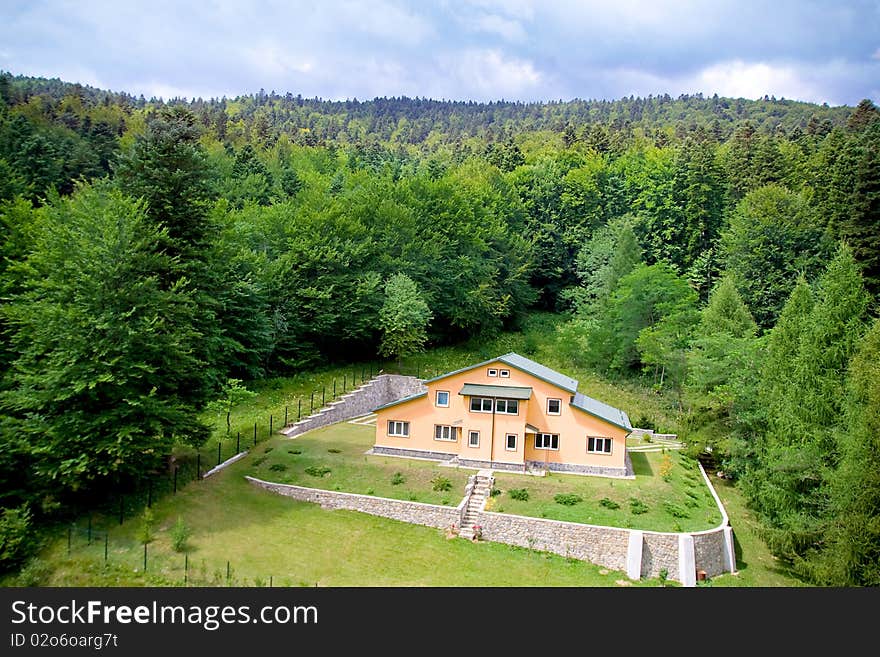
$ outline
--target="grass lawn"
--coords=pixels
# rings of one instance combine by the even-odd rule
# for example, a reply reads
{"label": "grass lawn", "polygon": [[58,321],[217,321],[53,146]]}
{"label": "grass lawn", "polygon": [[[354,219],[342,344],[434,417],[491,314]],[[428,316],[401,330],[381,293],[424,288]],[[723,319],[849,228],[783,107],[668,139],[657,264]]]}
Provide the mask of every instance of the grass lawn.
{"label": "grass lawn", "polygon": [[[309,432],[293,439],[277,437],[258,445],[254,457],[249,459],[248,474],[264,480],[353,493],[375,495],[389,498],[455,506],[462,500],[470,471],[440,466],[436,462],[383,456],[364,455],[375,441],[375,426],[344,422]],[[444,491],[435,489],[436,477],[444,478],[448,487]]]}
{"label": "grass lawn", "polygon": [[[252,469],[253,455],[208,479],[190,484],[176,495],[164,498],[152,506],[157,523],[156,538],[148,547],[148,571],[143,573],[143,547],[136,538],[140,522],[136,517],[119,526],[112,518],[93,518],[95,530],[107,527],[110,531],[108,566],[104,565],[104,541],[87,546],[81,534],[75,538],[71,558],[67,556],[66,535],[60,536],[42,553],[42,561],[55,569],[41,584],[55,586],[94,586],[183,585],[185,555],[171,550],[170,530],[179,515],[193,529],[189,552],[188,585],[266,585],[271,578],[274,586],[540,586],[657,586],[659,581],[629,582],[623,573],[563,557],[489,542],[475,543],[459,538],[449,539],[439,530],[343,510],[324,510],[320,506],[292,500],[249,485],[242,476]],[[226,581],[226,561],[230,563],[231,579]]]}
{"label": "grass lawn", "polygon": [[[575,475],[551,474],[541,477],[495,471],[495,485],[501,492],[490,500],[487,507],[491,511],[599,525],[604,525],[665,532],[700,531],[716,527],[721,521],[721,515],[694,461],[677,452],[669,451],[668,455],[672,465],[667,481],[660,475],[664,454],[657,452],[631,453],[636,479],[630,480]],[[569,505],[555,501],[558,494],[580,497],[582,501]],[[528,500],[516,499],[524,489],[528,495]]]}

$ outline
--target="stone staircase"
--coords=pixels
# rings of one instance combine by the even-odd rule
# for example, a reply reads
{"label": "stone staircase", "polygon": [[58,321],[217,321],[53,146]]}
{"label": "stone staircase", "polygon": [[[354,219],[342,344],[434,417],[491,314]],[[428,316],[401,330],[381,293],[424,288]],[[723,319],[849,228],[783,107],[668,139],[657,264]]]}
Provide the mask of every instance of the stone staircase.
{"label": "stone staircase", "polygon": [[473,488],[463,515],[459,532],[459,536],[463,538],[470,539],[474,538],[473,526],[478,522],[479,514],[483,509],[488,496],[493,479],[491,470],[479,470],[474,479]]}

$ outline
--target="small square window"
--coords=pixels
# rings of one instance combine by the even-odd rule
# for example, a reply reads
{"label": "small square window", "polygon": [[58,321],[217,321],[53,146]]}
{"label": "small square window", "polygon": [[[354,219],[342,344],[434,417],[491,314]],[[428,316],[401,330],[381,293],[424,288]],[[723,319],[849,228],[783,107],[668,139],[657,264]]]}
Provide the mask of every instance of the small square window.
{"label": "small square window", "polygon": [[517,434],[506,434],[506,450],[511,451],[515,451],[517,448]]}
{"label": "small square window", "polygon": [[501,369],[500,371],[499,369],[499,376],[503,378],[509,378],[510,376],[510,370],[505,369]]}
{"label": "small square window", "polygon": [[490,368],[489,370],[488,368],[487,375],[490,377],[497,377],[498,375],[498,371],[499,370]]}
{"label": "small square window", "polygon": [[552,398],[547,400],[547,415],[561,415],[561,400]]}
{"label": "small square window", "polygon": [[480,435],[479,431],[469,431],[468,446],[474,448],[479,447],[479,441]]}
{"label": "small square window", "polygon": [[399,421],[388,421],[388,435],[398,437],[409,437],[409,422]]}
{"label": "small square window", "polygon": [[449,407],[449,391],[437,391],[436,396],[436,406],[441,407]]}

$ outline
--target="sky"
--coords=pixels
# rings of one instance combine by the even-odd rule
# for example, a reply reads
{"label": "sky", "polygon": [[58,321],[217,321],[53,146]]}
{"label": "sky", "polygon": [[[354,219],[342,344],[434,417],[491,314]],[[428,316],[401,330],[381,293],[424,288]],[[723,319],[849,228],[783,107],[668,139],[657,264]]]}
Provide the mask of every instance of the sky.
{"label": "sky", "polygon": [[15,74],[47,77],[150,97],[210,98],[270,91],[339,100],[399,96],[455,100],[499,100],[544,101],[580,99],[615,99],[627,96],[702,94],[755,99],[765,95],[832,105],[855,105],[862,99],[880,100],[880,0],[593,1],[589,0],[218,0],[0,0],[4,26],[0,33],[0,69]]}

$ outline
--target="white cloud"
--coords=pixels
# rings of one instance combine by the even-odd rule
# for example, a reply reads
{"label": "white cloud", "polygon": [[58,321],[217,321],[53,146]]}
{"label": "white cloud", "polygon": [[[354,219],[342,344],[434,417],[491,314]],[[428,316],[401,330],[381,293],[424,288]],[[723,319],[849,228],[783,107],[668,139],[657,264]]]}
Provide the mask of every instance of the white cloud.
{"label": "white cloud", "polygon": [[794,67],[789,65],[775,65],[763,62],[748,63],[739,59],[715,64],[703,69],[690,80],[695,89],[726,96],[756,99],[765,95],[820,102],[828,101],[819,90]]}
{"label": "white cloud", "polygon": [[522,26],[518,21],[509,19],[493,14],[481,16],[474,20],[472,27],[477,30],[497,34],[509,41],[517,42],[525,39],[526,33]]}
{"label": "white cloud", "polygon": [[448,69],[455,79],[449,81],[453,87],[452,94],[458,97],[471,97],[484,100],[505,98],[514,99],[532,95],[542,80],[542,76],[531,61],[508,56],[496,49],[470,49],[450,57],[445,57],[440,63],[441,69]]}

